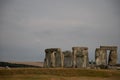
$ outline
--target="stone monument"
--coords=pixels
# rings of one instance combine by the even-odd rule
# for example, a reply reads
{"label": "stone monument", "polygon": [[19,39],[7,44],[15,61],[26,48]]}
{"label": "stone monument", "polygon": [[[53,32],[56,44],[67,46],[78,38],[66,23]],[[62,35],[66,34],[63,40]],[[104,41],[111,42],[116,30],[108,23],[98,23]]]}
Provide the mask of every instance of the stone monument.
{"label": "stone monument", "polygon": [[72,60],[73,56],[72,58],[72,52],[70,51],[65,51],[63,52],[64,56],[64,67],[68,68],[72,67]]}
{"label": "stone monument", "polygon": [[47,68],[54,67],[63,67],[63,60],[64,58],[60,48],[51,48],[49,49],[45,49],[45,54],[46,52],[44,63],[44,67],[49,67]]}
{"label": "stone monument", "polygon": [[[108,65],[113,65],[117,64],[117,46],[100,46],[100,48],[96,48],[95,55],[95,59],[96,65]],[[107,59],[107,50],[109,50],[110,51],[109,56],[109,58]],[[108,63],[109,64],[107,64],[107,60],[108,60]]]}
{"label": "stone monument", "polygon": [[86,47],[74,47],[72,48],[73,52],[72,54],[73,56],[73,67],[76,68],[86,68],[87,67],[89,63],[88,58],[88,48]]}

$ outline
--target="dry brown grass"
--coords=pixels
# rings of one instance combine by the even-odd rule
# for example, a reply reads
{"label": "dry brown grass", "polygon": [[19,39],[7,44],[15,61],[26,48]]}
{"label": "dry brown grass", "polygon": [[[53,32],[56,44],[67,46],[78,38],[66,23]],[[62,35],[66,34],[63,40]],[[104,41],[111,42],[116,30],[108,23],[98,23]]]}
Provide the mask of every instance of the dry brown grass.
{"label": "dry brown grass", "polygon": [[0,80],[119,80],[120,78],[120,71],[116,70],[92,70],[88,69],[90,70],[82,69],[75,69],[71,68],[67,69],[63,68],[64,69],[58,68],[60,69],[56,68],[52,68],[48,69],[47,67],[47,69],[43,68],[13,68],[9,70],[7,69],[0,69]]}

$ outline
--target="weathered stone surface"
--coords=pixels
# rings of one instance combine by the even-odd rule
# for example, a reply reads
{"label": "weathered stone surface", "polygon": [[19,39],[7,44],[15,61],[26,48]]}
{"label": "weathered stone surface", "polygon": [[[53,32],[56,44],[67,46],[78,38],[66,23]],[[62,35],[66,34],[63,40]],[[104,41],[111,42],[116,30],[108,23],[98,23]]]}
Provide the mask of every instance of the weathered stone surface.
{"label": "weathered stone surface", "polygon": [[107,50],[111,51],[110,52],[109,54],[108,65],[113,65],[117,64],[117,46],[100,46],[100,48],[97,48],[95,52],[95,59],[96,65],[107,65]]}
{"label": "weathered stone surface", "polygon": [[56,52],[50,49],[46,49],[46,51],[45,49],[46,55],[44,63],[44,67],[55,67],[55,58],[54,53]]}
{"label": "weathered stone surface", "polygon": [[103,49],[97,48],[95,52],[95,59],[96,65],[107,65],[107,53],[105,49]]}
{"label": "weathered stone surface", "polygon": [[72,67],[72,52],[70,51],[65,51],[63,52],[64,56],[64,67],[67,67],[65,68],[70,67],[68,68]]}
{"label": "weathered stone surface", "polygon": [[88,48],[86,47],[74,47],[72,48],[73,52],[73,65],[74,69],[75,67],[80,68],[84,68],[88,66]]}
{"label": "weathered stone surface", "polygon": [[83,58],[83,66],[81,66],[85,68],[88,67],[89,63],[89,62],[88,58],[89,60],[88,55],[88,49],[84,49],[83,52],[82,52],[84,57]]}
{"label": "weathered stone surface", "polygon": [[[81,68],[85,68],[89,67],[89,63],[88,52],[88,48],[86,47],[72,47],[72,53],[71,51],[67,51],[61,52],[61,49],[59,48],[53,48],[45,49],[45,54],[46,52],[44,62],[44,67],[48,68],[55,67],[66,67]],[[96,65],[97,67],[102,66],[113,65],[117,64],[117,46],[100,46],[100,48],[96,48],[95,53],[95,59]],[[110,51],[109,56],[109,58],[107,59],[107,50],[109,50]],[[108,63],[107,65],[107,60],[108,62]]]}
{"label": "weathered stone surface", "polygon": [[101,49],[112,50],[118,49],[117,48],[117,46],[100,46]]}
{"label": "weathered stone surface", "polygon": [[49,48],[51,49],[46,49],[45,51],[46,55],[44,63],[44,67],[49,67],[47,68],[52,67],[63,67],[63,55],[60,48]]}
{"label": "weathered stone surface", "polygon": [[111,50],[109,56],[108,65],[113,65],[117,64],[117,51],[115,50]]}

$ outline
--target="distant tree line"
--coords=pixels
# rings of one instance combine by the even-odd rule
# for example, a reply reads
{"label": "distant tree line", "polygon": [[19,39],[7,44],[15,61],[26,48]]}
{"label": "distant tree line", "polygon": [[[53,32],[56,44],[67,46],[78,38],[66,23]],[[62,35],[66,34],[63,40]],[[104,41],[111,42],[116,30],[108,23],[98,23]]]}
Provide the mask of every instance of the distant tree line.
{"label": "distant tree line", "polygon": [[0,67],[6,67],[7,66],[13,68],[25,68],[29,67],[40,68],[40,66],[36,66],[23,64],[19,64],[6,62],[0,62]]}

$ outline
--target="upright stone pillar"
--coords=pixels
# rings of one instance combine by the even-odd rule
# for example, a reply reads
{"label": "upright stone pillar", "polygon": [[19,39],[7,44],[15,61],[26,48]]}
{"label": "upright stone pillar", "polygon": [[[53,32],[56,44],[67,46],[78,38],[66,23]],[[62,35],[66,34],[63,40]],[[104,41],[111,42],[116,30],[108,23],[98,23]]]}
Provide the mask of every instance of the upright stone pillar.
{"label": "upright stone pillar", "polygon": [[46,49],[45,52],[46,52],[44,64],[46,65],[43,67],[49,67],[47,68],[51,67],[55,67],[55,57],[54,53],[56,53],[54,51],[50,49]]}
{"label": "upright stone pillar", "polygon": [[111,50],[109,56],[108,65],[113,65],[117,64],[117,50],[115,49],[113,50]]}
{"label": "upright stone pillar", "polygon": [[64,67],[68,68],[72,67],[72,52],[70,51],[65,51],[63,52],[64,56]]}
{"label": "upright stone pillar", "polygon": [[107,51],[104,49],[97,48],[95,52],[95,59],[96,65],[107,65]]}
{"label": "upright stone pillar", "polygon": [[45,50],[46,54],[44,63],[44,67],[49,67],[47,68],[52,67],[63,67],[63,55],[60,48],[49,48],[51,49],[47,49]]}
{"label": "upright stone pillar", "polygon": [[83,62],[83,66],[81,67],[85,68],[88,67],[89,63],[88,52],[88,48],[84,48],[83,51],[83,57],[84,55],[83,60],[84,58]]}
{"label": "upright stone pillar", "polygon": [[89,64],[88,59],[88,48],[86,47],[74,47],[72,48],[73,52],[73,67],[76,68],[74,67],[81,68],[86,68],[88,65]]}
{"label": "upright stone pillar", "polygon": [[95,51],[95,61],[96,65],[101,65],[101,58],[100,55],[101,57],[100,53],[100,49],[98,47]]}
{"label": "upright stone pillar", "polygon": [[73,50],[72,54],[73,58],[73,68],[77,67],[76,66],[76,55],[77,51],[76,53],[77,49],[76,51],[77,48],[73,47],[72,50]]}
{"label": "upright stone pillar", "polygon": [[56,48],[55,52],[56,50],[55,55],[55,63],[56,67],[63,67],[63,63],[64,57],[60,48]]}

